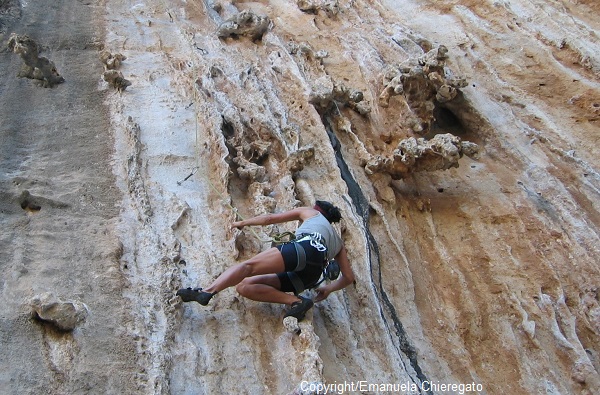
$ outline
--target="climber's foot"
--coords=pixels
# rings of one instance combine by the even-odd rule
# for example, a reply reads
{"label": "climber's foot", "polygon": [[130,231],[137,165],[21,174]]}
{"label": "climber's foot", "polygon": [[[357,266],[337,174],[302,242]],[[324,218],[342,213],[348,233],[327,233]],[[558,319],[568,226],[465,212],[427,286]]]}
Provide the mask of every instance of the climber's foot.
{"label": "climber's foot", "polygon": [[290,316],[295,317],[299,322],[304,318],[307,311],[312,308],[314,304],[312,300],[301,296],[298,297],[302,300],[297,302],[296,302],[291,305],[291,309],[285,314],[284,318]]}
{"label": "climber's foot", "polygon": [[202,288],[184,288],[177,291],[176,295],[181,297],[184,302],[188,302],[195,301],[199,303],[204,306],[207,305],[214,294],[202,291]]}

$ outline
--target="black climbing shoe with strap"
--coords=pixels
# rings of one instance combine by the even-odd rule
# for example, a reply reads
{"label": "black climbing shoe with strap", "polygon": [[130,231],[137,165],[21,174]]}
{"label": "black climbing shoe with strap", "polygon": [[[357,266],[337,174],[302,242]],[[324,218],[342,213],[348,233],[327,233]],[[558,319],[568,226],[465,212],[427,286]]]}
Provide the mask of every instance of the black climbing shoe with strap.
{"label": "black climbing shoe with strap", "polygon": [[202,291],[202,288],[186,288],[184,289],[179,289],[175,295],[182,297],[181,298],[184,302],[188,302],[195,301],[199,303],[204,306],[208,304],[214,293],[210,293]]}
{"label": "black climbing shoe with strap", "polygon": [[290,310],[285,314],[284,318],[290,316],[295,317],[299,322],[304,318],[307,311],[312,308],[314,303],[311,299],[300,296],[301,301],[293,303]]}

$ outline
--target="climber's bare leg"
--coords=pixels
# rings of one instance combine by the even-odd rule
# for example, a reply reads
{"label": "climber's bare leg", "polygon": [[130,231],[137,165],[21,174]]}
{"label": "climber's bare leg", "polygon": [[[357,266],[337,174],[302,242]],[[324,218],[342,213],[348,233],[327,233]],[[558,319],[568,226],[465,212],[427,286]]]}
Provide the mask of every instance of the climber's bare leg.
{"label": "climber's bare leg", "polygon": [[281,284],[277,274],[265,274],[246,278],[237,285],[236,289],[242,296],[255,301],[286,304],[291,305],[291,304],[300,300],[299,298],[291,294],[280,291]]}
{"label": "climber's bare leg", "polygon": [[211,284],[207,287],[203,289],[204,292],[215,293],[227,288],[238,284],[246,278],[261,275],[278,273],[286,271],[282,255],[277,248],[273,247],[258,254],[252,258],[241,263],[231,267],[224,272]]}

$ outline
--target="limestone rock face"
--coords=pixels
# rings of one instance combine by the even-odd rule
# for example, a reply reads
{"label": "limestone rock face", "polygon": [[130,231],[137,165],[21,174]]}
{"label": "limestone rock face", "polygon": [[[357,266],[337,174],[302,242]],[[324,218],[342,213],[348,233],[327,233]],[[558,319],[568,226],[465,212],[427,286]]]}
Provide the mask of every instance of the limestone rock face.
{"label": "limestone rock face", "polygon": [[24,64],[18,74],[19,77],[24,77],[41,81],[42,87],[52,87],[57,84],[64,82],[64,78],[59,74],[54,63],[45,57],[39,55],[40,46],[36,42],[26,35],[19,35],[12,33],[8,41],[8,48],[15,53],[19,54],[23,60]]}
{"label": "limestone rock face", "polygon": [[478,156],[479,148],[476,144],[469,142],[464,142],[456,136],[449,134],[439,134],[434,136],[430,141],[422,138],[416,139],[412,137],[402,140],[394,151],[392,158],[383,158],[379,157],[372,160],[365,167],[366,171],[371,174],[376,171],[384,171],[389,174],[395,179],[403,178],[413,171],[426,171],[445,170],[459,166],[459,160],[464,154],[475,159]]}
{"label": "limestone rock face", "polygon": [[217,34],[221,38],[244,36],[248,36],[253,40],[260,40],[269,28],[270,21],[268,17],[262,15],[258,15],[249,10],[244,10],[228,19],[219,26]]}
{"label": "limestone rock face", "polygon": [[62,331],[71,331],[84,322],[88,313],[85,305],[77,301],[63,301],[48,293],[33,297],[31,304],[33,317],[49,323]]}
{"label": "limestone rock face", "polygon": [[[508,1],[315,0],[25,1],[0,1],[0,109],[0,273],[0,394],[320,394],[324,393],[485,394],[600,394],[600,182],[598,134],[600,115],[600,6],[597,1],[512,0]],[[302,321],[282,320],[287,307],[246,300],[232,288],[217,293],[207,306],[183,302],[175,293],[181,287],[205,287],[227,268],[269,248],[297,226],[293,223],[231,230],[234,220],[311,204],[318,198],[339,205],[343,218],[337,229],[343,237],[357,282],[316,304]]]}

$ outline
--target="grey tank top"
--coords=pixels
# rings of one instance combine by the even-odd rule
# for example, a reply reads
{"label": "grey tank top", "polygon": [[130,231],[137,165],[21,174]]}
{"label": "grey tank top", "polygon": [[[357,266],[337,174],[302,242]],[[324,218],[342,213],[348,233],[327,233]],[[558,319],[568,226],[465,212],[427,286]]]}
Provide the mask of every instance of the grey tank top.
{"label": "grey tank top", "polygon": [[325,243],[325,247],[327,247],[327,259],[330,260],[334,258],[339,252],[343,245],[343,241],[329,222],[321,213],[320,213],[306,220],[297,228],[296,233],[298,237],[303,234],[308,234],[317,233],[322,236]]}

